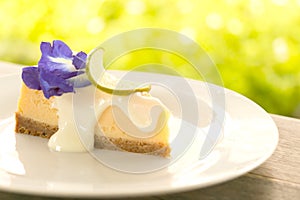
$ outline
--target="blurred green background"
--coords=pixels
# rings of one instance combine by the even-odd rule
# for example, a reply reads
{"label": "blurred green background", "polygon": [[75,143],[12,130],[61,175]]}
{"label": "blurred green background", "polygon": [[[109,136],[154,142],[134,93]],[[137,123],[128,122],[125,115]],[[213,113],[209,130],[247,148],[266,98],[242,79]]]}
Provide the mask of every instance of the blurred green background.
{"label": "blurred green background", "polygon": [[[55,39],[60,39],[66,42],[74,50],[82,50],[88,52],[109,37],[125,31],[146,27],[165,28],[180,32],[193,39],[204,48],[214,61],[222,77],[225,87],[232,89],[248,97],[256,102],[269,112],[300,118],[300,0],[213,0],[209,1],[185,0],[109,0],[105,1],[93,0],[81,1],[77,0],[46,0],[42,1],[30,0],[0,0],[0,60],[9,61],[22,64],[31,65],[36,64],[40,56],[39,45],[41,41],[51,41]],[[192,71],[183,75],[194,78]],[[141,56],[136,56],[135,59],[148,59]]]}

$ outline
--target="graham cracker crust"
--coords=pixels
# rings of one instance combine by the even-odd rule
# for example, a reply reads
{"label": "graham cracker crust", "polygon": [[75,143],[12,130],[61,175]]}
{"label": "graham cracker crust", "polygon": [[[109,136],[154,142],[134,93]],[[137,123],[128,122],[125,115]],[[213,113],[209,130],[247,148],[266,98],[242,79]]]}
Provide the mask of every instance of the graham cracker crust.
{"label": "graham cracker crust", "polygon": [[16,122],[15,131],[17,133],[25,134],[42,137],[45,138],[49,138],[58,130],[58,126],[55,126],[51,125],[36,121],[32,119],[24,117],[19,113],[15,113],[15,118]]}
{"label": "graham cracker crust", "polygon": [[[136,153],[139,153],[164,157],[170,157],[171,148],[169,147],[170,146],[162,143],[153,143],[145,141],[138,141],[130,140],[122,138],[111,138],[101,135],[95,134],[95,148],[105,149],[110,150],[124,151]],[[26,134],[34,136],[37,136],[49,139],[54,133],[58,131],[58,126],[55,126],[36,121],[32,119],[24,117],[20,113],[16,112],[15,115],[16,124],[15,127],[15,132],[17,133]]]}
{"label": "graham cracker crust", "polygon": [[124,151],[136,153],[140,153],[150,155],[160,156],[163,157],[170,157],[170,152],[171,150],[169,146],[165,144],[159,143],[153,143],[142,141],[135,141],[122,138],[112,138],[95,134],[95,148],[105,149],[110,150]]}

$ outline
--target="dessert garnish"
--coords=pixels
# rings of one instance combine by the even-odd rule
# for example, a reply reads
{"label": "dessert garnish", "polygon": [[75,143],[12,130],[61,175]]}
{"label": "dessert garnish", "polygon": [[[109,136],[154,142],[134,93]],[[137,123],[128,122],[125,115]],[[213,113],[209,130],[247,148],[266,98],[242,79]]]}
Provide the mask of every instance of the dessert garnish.
{"label": "dessert garnish", "polygon": [[45,97],[48,99],[52,96],[60,96],[65,93],[74,92],[74,88],[90,85],[90,83],[85,76],[85,66],[87,54],[81,51],[75,55],[70,48],[63,42],[59,40],[54,40],[52,45],[47,42],[42,42],[40,47],[42,54],[41,58],[38,63],[38,66],[34,66],[28,67],[23,68],[22,78],[27,87],[37,90],[42,90]]}
{"label": "dessert garnish", "polygon": [[88,60],[87,58],[86,72],[87,76],[92,83],[94,85],[99,89],[105,92],[110,94],[121,95],[128,95],[137,92],[149,92],[151,88],[151,86],[149,85],[141,86],[137,83],[129,81],[123,80],[118,80],[114,77],[108,73],[107,74],[102,62],[103,54],[104,50],[105,51],[102,47],[98,47],[93,50],[89,55]]}
{"label": "dessert garnish", "polygon": [[[113,78],[109,75],[101,64],[92,62],[91,59],[94,54],[98,53],[102,49],[98,48],[94,51],[93,50],[87,61],[87,54],[82,51],[75,53],[63,42],[59,40],[54,40],[52,44],[48,42],[41,42],[40,48],[42,55],[37,66],[32,66],[23,68],[22,75],[23,82],[31,89],[42,90],[45,97],[48,99],[52,96],[60,96],[65,93],[75,92],[75,88],[85,87],[92,83],[99,89],[109,94],[126,95],[137,92],[148,92],[151,88],[149,85],[141,87],[137,84],[132,82],[115,80],[111,82]],[[117,81],[119,87],[115,89]],[[101,81],[97,81],[101,75]]]}

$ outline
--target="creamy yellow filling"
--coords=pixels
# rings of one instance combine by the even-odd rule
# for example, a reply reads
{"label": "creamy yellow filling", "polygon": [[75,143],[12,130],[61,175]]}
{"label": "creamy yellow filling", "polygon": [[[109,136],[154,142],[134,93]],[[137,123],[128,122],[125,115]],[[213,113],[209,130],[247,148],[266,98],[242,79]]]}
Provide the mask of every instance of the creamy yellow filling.
{"label": "creamy yellow filling", "polygon": [[57,109],[53,108],[52,106],[54,99],[53,97],[49,99],[49,100],[45,98],[42,92],[42,91],[35,90],[28,88],[23,82],[21,89],[21,94],[19,99],[17,112],[21,114],[23,116],[41,122],[51,125],[56,126],[58,125],[58,122]]}
{"label": "creamy yellow filling", "polygon": [[[121,138],[129,140],[145,141],[149,142],[158,143],[168,144],[169,134],[169,128],[168,123],[165,123],[161,130],[152,136],[150,137],[141,138],[133,137],[133,136],[122,131],[118,126],[115,120],[114,121],[113,110],[113,106],[109,106],[101,115],[98,120],[98,127],[99,127],[98,131],[102,130],[101,131],[104,136],[112,138]],[[165,118],[166,117],[161,115],[158,121],[166,120]],[[169,113],[167,116],[167,120],[169,119]],[[95,134],[102,134],[99,132]]]}

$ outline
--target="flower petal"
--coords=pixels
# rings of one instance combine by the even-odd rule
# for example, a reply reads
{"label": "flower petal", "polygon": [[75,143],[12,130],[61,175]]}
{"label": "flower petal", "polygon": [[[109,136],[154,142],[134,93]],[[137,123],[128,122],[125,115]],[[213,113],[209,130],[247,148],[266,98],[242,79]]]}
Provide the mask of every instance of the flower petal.
{"label": "flower petal", "polygon": [[42,57],[46,57],[44,59],[50,58],[48,57],[59,58],[72,59],[72,50],[63,42],[59,40],[54,40],[52,46],[51,45],[49,42],[42,42],[40,46],[40,49],[42,53]]}
{"label": "flower petal", "polygon": [[63,42],[59,40],[54,40],[53,43],[53,48],[52,53],[53,51],[53,57],[58,57],[67,58],[71,59],[72,57],[72,51],[69,47],[68,45],[67,45]]}
{"label": "flower petal", "polygon": [[74,57],[73,55],[73,60],[72,64],[74,65],[76,69],[81,69],[85,68],[86,64],[87,54],[81,51],[82,52],[77,53]]}
{"label": "flower petal", "polygon": [[27,67],[22,69],[22,77],[23,81],[27,87],[31,88],[32,89],[41,90],[41,88],[39,78],[39,72],[37,67]]}
{"label": "flower petal", "polygon": [[38,64],[38,66],[44,66],[48,67],[48,65],[51,66],[51,63],[58,63],[69,62],[71,66],[71,63],[73,58],[72,54],[72,50],[63,42],[59,40],[54,40],[53,43],[52,47],[51,44],[47,42],[42,42],[40,46],[40,47],[42,54],[41,58]]}
{"label": "flower petal", "polygon": [[51,55],[52,48],[50,43],[48,42],[41,42],[40,47],[40,49],[42,53],[42,55]]}
{"label": "flower petal", "polygon": [[69,65],[64,63],[48,62],[47,61],[47,65],[43,64],[40,64],[39,67],[40,70],[46,71],[55,75],[62,78],[67,79],[78,75],[83,73],[85,72],[80,72],[74,69],[75,70],[71,70]]}
{"label": "flower petal", "polygon": [[49,73],[49,71],[45,70],[42,69],[40,72],[40,80],[41,88],[43,91],[44,95],[46,98],[50,98],[52,96],[61,96],[63,93],[74,92],[74,89],[72,83],[52,73]]}

